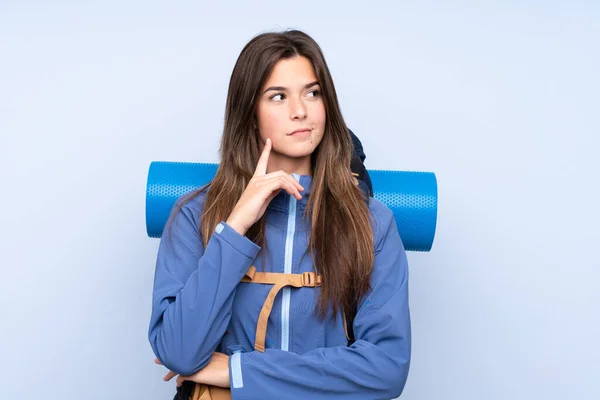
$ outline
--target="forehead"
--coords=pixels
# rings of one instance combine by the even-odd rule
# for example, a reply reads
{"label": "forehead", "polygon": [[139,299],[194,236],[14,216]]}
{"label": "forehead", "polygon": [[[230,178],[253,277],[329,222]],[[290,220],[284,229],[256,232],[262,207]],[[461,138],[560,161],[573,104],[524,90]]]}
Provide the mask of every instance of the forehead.
{"label": "forehead", "polygon": [[292,58],[279,60],[275,65],[271,73],[266,82],[265,87],[272,86],[282,86],[292,88],[299,85],[301,87],[308,83],[313,82],[318,80],[311,62],[306,58],[301,56],[297,56]]}

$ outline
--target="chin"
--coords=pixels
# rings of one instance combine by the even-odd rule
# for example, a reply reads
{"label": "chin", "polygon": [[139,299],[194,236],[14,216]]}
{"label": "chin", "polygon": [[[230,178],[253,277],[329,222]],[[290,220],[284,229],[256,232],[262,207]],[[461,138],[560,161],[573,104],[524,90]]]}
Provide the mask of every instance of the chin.
{"label": "chin", "polygon": [[303,158],[311,155],[317,147],[312,145],[308,146],[296,145],[298,146],[290,146],[280,152],[287,157],[294,158]]}
{"label": "chin", "polygon": [[312,151],[310,152],[288,152],[282,153],[285,157],[292,158],[304,158],[312,155],[313,152]]}

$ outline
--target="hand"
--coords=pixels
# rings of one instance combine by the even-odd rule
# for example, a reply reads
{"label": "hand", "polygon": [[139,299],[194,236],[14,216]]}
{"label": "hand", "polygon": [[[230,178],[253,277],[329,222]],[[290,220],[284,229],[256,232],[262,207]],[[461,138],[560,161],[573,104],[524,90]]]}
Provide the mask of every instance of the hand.
{"label": "hand", "polygon": [[245,235],[248,229],[262,217],[269,203],[281,190],[285,190],[289,195],[295,196],[299,200],[303,199],[299,192],[305,189],[289,174],[283,171],[272,172],[267,174],[267,166],[272,144],[268,138],[258,163],[254,174],[245,190],[227,220],[226,223],[242,235]]}
{"label": "hand", "polygon": [[[164,382],[165,381],[168,381],[172,379],[174,377],[178,375],[177,373],[170,371],[163,377]],[[162,364],[158,358],[155,358],[154,362],[159,365],[163,365]]]}
{"label": "hand", "polygon": [[[177,385],[178,387],[182,385],[184,381],[192,381],[198,383],[228,388],[230,386],[229,365],[229,356],[219,352],[215,352],[206,366],[191,376],[182,376],[170,371],[163,377],[163,381],[170,381],[173,377],[177,376]],[[159,360],[155,358],[155,363],[161,365]]]}

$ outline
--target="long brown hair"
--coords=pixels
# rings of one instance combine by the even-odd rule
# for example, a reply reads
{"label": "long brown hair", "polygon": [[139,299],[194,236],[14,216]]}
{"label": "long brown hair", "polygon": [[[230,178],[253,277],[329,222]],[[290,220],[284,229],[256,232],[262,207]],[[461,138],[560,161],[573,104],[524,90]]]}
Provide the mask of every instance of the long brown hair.
{"label": "long brown hair", "polygon": [[[225,111],[224,130],[220,146],[221,159],[217,172],[210,184],[192,193],[188,199],[206,190],[201,222],[200,233],[205,246],[218,223],[227,219],[252,177],[262,150],[254,124],[256,104],[261,89],[278,61],[298,56],[306,57],[311,62],[320,85],[326,112],[326,124],[323,139],[313,153],[311,159],[312,188],[304,216],[312,223],[309,247],[316,269],[322,276],[323,282],[317,307],[321,318],[325,317],[329,304],[336,314],[340,307],[346,311],[355,310],[359,299],[370,289],[370,279],[374,257],[373,233],[367,204],[351,175],[350,167],[353,145],[341,113],[332,78],[319,45],[309,35],[297,30],[264,33],[255,37],[243,48],[231,75]],[[251,240],[265,249],[265,238],[266,220],[264,216],[245,235]]]}

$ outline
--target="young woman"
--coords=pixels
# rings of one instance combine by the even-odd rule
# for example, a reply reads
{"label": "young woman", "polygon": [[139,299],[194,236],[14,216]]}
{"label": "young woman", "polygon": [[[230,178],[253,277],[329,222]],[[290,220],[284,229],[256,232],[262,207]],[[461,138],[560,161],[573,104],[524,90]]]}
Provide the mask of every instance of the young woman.
{"label": "young woman", "polygon": [[[172,371],[165,377],[167,381],[179,373],[178,386],[187,381],[230,388],[232,399],[388,399],[400,396],[408,375],[411,347],[407,259],[392,212],[382,203],[363,194],[350,168],[353,143],[341,114],[332,78],[318,44],[300,30],[257,35],[244,47],[233,70],[228,93],[218,172],[209,185],[178,200],[162,236],[157,257],[149,340],[158,361]],[[295,285],[281,285],[280,278],[294,277]]]}

